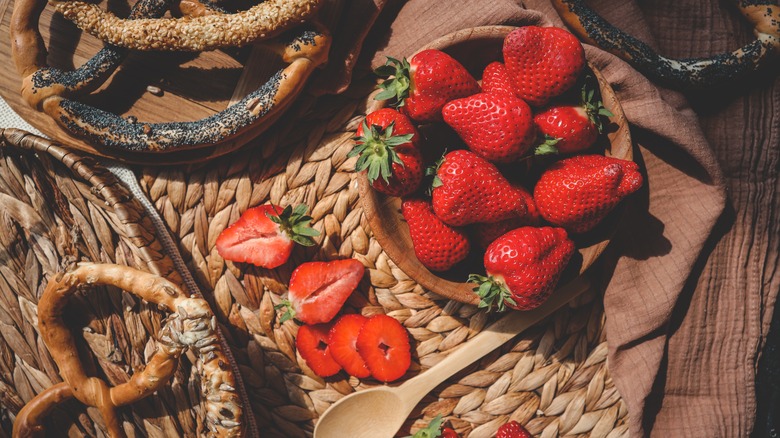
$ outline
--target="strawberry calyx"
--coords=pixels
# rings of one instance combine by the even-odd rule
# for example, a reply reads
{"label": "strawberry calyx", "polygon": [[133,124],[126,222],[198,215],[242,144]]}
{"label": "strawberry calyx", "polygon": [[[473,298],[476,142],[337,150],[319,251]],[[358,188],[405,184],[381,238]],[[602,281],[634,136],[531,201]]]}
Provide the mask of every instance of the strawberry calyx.
{"label": "strawberry calyx", "polygon": [[279,323],[282,324],[287,321],[294,318],[296,314],[296,312],[290,300],[284,298],[280,303],[274,306],[274,309],[278,311],[284,310],[279,320]]}
{"label": "strawberry calyx", "polygon": [[367,177],[372,184],[380,176],[387,184],[392,174],[392,164],[405,165],[395,150],[397,146],[409,143],[415,134],[393,135],[395,122],[390,123],[386,128],[372,124],[370,129],[365,119],[362,124],[363,136],[353,137],[357,145],[348,153],[348,157],[359,156],[355,166],[356,173],[367,169]]}
{"label": "strawberry calyx", "polygon": [[405,105],[405,100],[410,94],[412,84],[411,83],[410,65],[406,58],[399,60],[388,56],[385,65],[381,66],[374,70],[375,74],[386,79],[378,86],[382,91],[375,96],[375,100],[384,100],[395,99],[394,106],[401,107]]}
{"label": "strawberry calyx", "polygon": [[469,274],[468,282],[479,285],[473,289],[481,298],[478,308],[487,308],[490,312],[494,307],[499,312],[503,312],[507,309],[507,304],[513,305],[517,305],[516,301],[512,298],[512,294],[504,283],[492,276],[484,276],[476,274]]}
{"label": "strawberry calyx", "polygon": [[552,137],[548,135],[544,135],[542,142],[535,147],[533,155],[536,156],[559,154],[559,150],[556,146],[561,139]]}
{"label": "strawberry calyx", "polygon": [[582,105],[586,112],[590,121],[597,129],[600,134],[603,130],[603,117],[611,117],[615,116],[612,112],[605,108],[601,99],[596,99],[596,90],[594,80],[592,76],[587,76],[581,92]]}
{"label": "strawberry calyx", "polygon": [[436,438],[441,436],[442,431],[443,419],[441,414],[440,414],[433,418],[427,427],[419,430],[412,436],[407,438]]}
{"label": "strawberry calyx", "polygon": [[443,185],[443,183],[438,175],[438,170],[443,163],[447,152],[445,149],[441,158],[440,158],[431,165],[425,168],[425,177],[432,177],[431,182],[426,191],[427,195],[431,196],[434,189]]}
{"label": "strawberry calyx", "polygon": [[[308,206],[305,204],[299,204],[294,208],[290,205],[286,206],[277,216],[267,211],[266,215],[270,220],[279,225],[281,231],[289,237],[293,241],[304,246],[313,246],[317,243],[311,238],[320,235],[320,232],[312,228],[310,225],[313,217],[307,215]],[[274,211],[278,211],[278,207],[273,205]]]}

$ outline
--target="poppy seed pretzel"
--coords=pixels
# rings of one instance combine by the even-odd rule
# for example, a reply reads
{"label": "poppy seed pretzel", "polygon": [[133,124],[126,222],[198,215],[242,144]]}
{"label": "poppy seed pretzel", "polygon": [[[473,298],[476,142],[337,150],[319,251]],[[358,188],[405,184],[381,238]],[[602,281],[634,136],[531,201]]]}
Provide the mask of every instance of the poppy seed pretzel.
{"label": "poppy seed pretzel", "polygon": [[[125,437],[115,408],[135,402],[155,392],[169,381],[175,371],[180,355],[188,348],[198,357],[195,365],[201,381],[201,392],[205,415],[205,437],[242,437],[242,409],[236,389],[236,382],[216,330],[216,320],[205,300],[198,296],[187,297],[176,285],[158,276],[119,265],[82,263],[50,280],[38,304],[38,316],[41,335],[53,358],[68,389],[58,385],[36,396],[20,413],[21,421],[15,424],[14,435],[20,437],[43,432],[42,419],[53,406],[72,397],[100,411],[111,437]],[[110,388],[103,380],[88,376],[79,360],[74,337],[62,318],[67,299],[85,286],[102,285],[115,286],[171,312],[164,322],[157,348],[144,369],[134,374],[129,381]]]}
{"label": "poppy seed pretzel", "polygon": [[[275,73],[267,82],[235,104],[220,112],[200,120],[189,122],[143,123],[132,117],[125,118],[74,100],[77,95],[97,88],[115,69],[124,56],[123,49],[109,45],[77,71],[67,73],[52,69],[46,63],[46,49],[38,29],[38,19],[46,0],[18,0],[15,4],[11,23],[12,51],[17,69],[22,77],[22,95],[31,106],[46,113],[68,132],[102,146],[137,152],[164,152],[185,149],[195,149],[220,143],[232,143],[237,147],[246,143],[272,124],[291,104],[315,69],[327,61],[331,38],[324,28],[315,24],[308,28],[296,29],[279,36],[275,41],[266,41],[261,44],[273,48],[288,65]],[[193,14],[220,14],[212,4],[195,0],[187,0],[177,5]],[[142,0],[146,2],[165,2],[171,0]]]}
{"label": "poppy seed pretzel", "polygon": [[705,58],[685,59],[669,59],[658,54],[646,44],[613,26],[591,9],[584,0],[553,0],[552,3],[567,26],[571,29],[582,39],[614,54],[631,63],[636,69],[653,78],[680,87],[692,87],[697,88],[717,85],[731,79],[739,78],[768,64],[770,59],[780,55],[780,7],[775,0],[733,0],[742,14],[754,27],[755,40],[734,51]]}
{"label": "poppy seed pretzel", "polygon": [[310,17],[320,6],[322,0],[267,0],[243,11],[225,14],[217,13],[196,17],[170,18],[154,18],[135,20],[122,19],[92,3],[82,1],[60,0],[51,0],[57,11],[80,28],[105,42],[135,50],[207,51],[227,47],[239,47],[260,39],[269,38],[300,24]]}

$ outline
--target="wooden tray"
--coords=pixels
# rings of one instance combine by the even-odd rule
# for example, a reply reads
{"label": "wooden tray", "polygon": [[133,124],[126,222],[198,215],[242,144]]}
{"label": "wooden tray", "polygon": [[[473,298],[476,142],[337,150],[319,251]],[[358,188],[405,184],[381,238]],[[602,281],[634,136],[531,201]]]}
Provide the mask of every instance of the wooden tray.
{"label": "wooden tray", "polygon": [[[81,101],[126,117],[132,115],[143,121],[153,122],[197,120],[225,109],[231,101],[237,100],[266,81],[280,67],[276,62],[262,62],[275,56],[267,49],[258,46],[198,53],[170,52],[133,52],[102,87]],[[16,112],[40,131],[67,147],[93,154],[139,164],[169,164],[204,161],[229,152],[246,144],[247,140],[235,139],[222,143],[187,150],[151,153],[135,152],[94,146],[62,129],[48,116],[31,108],[20,96],[21,79],[14,67],[9,36],[13,2],[2,0],[0,4],[0,62],[7,66],[0,72],[0,94]],[[48,62],[51,66],[71,70],[91,58],[104,45],[101,41],[81,31],[47,6],[40,18],[40,30],[49,51]],[[111,3],[108,8],[119,15],[127,15],[130,6]],[[149,85],[162,89],[163,94],[158,96],[146,91]]]}

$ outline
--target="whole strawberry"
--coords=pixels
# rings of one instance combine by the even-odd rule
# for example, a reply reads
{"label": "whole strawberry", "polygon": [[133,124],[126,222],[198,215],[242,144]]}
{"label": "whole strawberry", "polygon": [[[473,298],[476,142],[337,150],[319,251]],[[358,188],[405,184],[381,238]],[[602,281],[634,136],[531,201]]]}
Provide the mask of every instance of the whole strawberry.
{"label": "whole strawberry", "polygon": [[380,76],[393,78],[384,81],[379,87],[384,90],[376,96],[377,101],[395,98],[402,111],[416,122],[425,123],[442,120],[441,111],[443,106],[451,100],[471,95],[480,91],[479,85],[472,75],[457,61],[445,53],[438,50],[431,49],[419,52],[408,61],[404,59],[400,61],[389,57],[385,65],[377,68],[375,72]]}
{"label": "whole strawberry", "polygon": [[574,85],[585,64],[584,49],[576,37],[567,31],[556,27],[547,27],[526,26],[517,29],[508,34],[504,41],[503,52],[505,65],[513,82],[517,96],[536,106],[543,105],[553,98],[562,94]]}
{"label": "whole strawberry", "polygon": [[508,93],[479,93],[468,97],[454,100],[446,104],[442,111],[444,121],[458,133],[470,150],[492,162],[505,163],[517,160],[533,145],[536,135],[530,107],[522,100]]}
{"label": "whole strawberry", "polygon": [[462,230],[449,226],[435,216],[430,203],[421,199],[409,199],[403,201],[401,211],[404,218],[409,226],[410,234],[416,256],[422,264],[432,271],[446,271],[467,257],[470,250],[470,246],[467,236]]}
{"label": "whole strawberry", "polygon": [[503,235],[490,244],[484,256],[484,264],[488,277],[470,274],[469,281],[480,285],[474,289],[481,298],[480,307],[495,308],[502,312],[507,307],[522,310],[529,310],[539,306],[549,297],[575,250],[575,246],[564,229],[548,227],[539,228],[531,227],[523,227],[511,231]]}
{"label": "whole strawberry", "polygon": [[603,129],[602,117],[614,115],[604,107],[602,102],[595,97],[595,89],[587,85],[582,89],[582,104],[573,106],[567,105],[552,106],[534,115],[534,121],[540,133],[557,140],[554,145],[558,152],[564,154],[579,152],[587,149],[592,146]]}
{"label": "whole strawberry", "polygon": [[504,64],[500,62],[492,62],[486,66],[483,72],[482,81],[482,92],[491,93],[516,95],[512,84],[512,80]]}
{"label": "whole strawberry", "polygon": [[273,205],[263,205],[247,209],[238,220],[220,233],[216,240],[215,245],[218,252],[224,259],[236,262],[244,262],[271,269],[283,265],[288,259],[296,242],[307,247],[316,244],[312,238],[320,233],[309,226],[312,218],[306,214],[308,208],[304,203],[295,207],[287,206],[283,210]]}
{"label": "whole strawberry", "polygon": [[439,163],[435,171],[432,193],[432,203],[434,212],[444,223],[454,226],[461,226],[480,222],[487,223],[496,222],[515,217],[525,217],[529,214],[528,203],[528,194],[521,189],[509,183],[494,165],[476,154],[466,150],[458,150],[446,154]]}
{"label": "whole strawberry", "polygon": [[347,156],[359,156],[355,170],[359,172],[365,170],[369,181],[377,191],[392,196],[403,196],[416,190],[421,182],[423,174],[423,162],[418,146],[418,140],[419,136],[415,128],[407,117],[392,108],[384,108],[367,115],[363,123],[358,127],[355,139],[356,145]]}
{"label": "whole strawberry", "polygon": [[516,421],[510,421],[501,426],[498,430],[495,438],[532,438],[532,435],[521,425]]}
{"label": "whole strawberry", "polygon": [[443,427],[443,419],[440,413],[430,421],[428,427],[418,430],[411,438],[459,438],[459,436],[455,430],[449,427]]}
{"label": "whole strawberry", "polygon": [[641,187],[643,179],[635,162],[598,155],[584,155],[573,157],[556,162],[542,174],[534,189],[534,199],[542,217],[549,222],[575,233],[582,233],[588,231],[594,227],[625,197]]}

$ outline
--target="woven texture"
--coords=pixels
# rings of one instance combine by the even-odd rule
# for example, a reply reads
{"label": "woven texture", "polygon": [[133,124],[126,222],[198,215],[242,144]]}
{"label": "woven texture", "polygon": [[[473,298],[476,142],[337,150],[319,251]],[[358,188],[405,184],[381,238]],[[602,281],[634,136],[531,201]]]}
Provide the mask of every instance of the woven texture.
{"label": "woven texture", "polygon": [[[257,422],[265,436],[310,436],[318,416],[343,395],[378,384],[374,380],[349,378],[342,374],[323,380],[312,373],[294,349],[297,326],[292,320],[280,325],[273,308],[285,291],[292,268],[305,261],[353,257],[364,263],[370,274],[346,303],[347,310],[369,315],[383,312],[401,320],[413,337],[413,364],[407,377],[423,371],[483,329],[491,318],[474,307],[448,301],[421,288],[392,263],[372,236],[358,201],[353,159],[347,157],[357,125],[376,103],[367,97],[374,83],[356,82],[344,95],[317,99],[305,95],[284,119],[246,151],[210,163],[183,168],[145,168],[139,173],[140,184],[179,241],[182,254],[203,290],[214,292],[207,298],[225,326],[248,390]],[[625,408],[609,377],[606,365],[607,347],[602,333],[603,317],[600,297],[590,291],[565,308],[438,387],[422,401],[400,433],[409,435],[439,413],[445,416],[461,434],[472,437],[489,437],[507,420],[514,419],[526,424],[533,433],[546,437],[572,435],[617,437],[627,433]],[[282,205],[305,203],[311,208],[315,228],[322,232],[314,248],[296,248],[289,263],[273,271],[224,261],[213,246],[219,233],[248,208],[270,201]]]}

